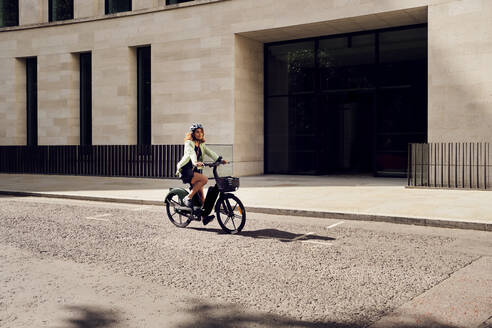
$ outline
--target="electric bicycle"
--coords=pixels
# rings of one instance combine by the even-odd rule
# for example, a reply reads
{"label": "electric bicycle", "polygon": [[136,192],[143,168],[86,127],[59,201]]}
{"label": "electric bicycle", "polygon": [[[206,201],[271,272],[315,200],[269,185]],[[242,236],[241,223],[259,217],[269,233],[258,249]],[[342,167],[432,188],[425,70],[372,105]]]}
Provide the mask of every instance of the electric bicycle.
{"label": "electric bicycle", "polygon": [[[182,199],[190,193],[182,188],[171,188],[165,199],[167,214],[170,221],[176,226],[181,228],[185,228],[193,221],[200,221],[208,216],[214,210],[218,222],[223,231],[230,234],[235,234],[240,232],[244,227],[246,220],[246,211],[240,199],[231,193],[239,189],[239,178],[230,176],[224,177],[219,177],[217,171],[217,167],[222,164],[222,157],[219,157],[214,163],[204,163],[204,166],[213,168],[213,173],[216,184],[208,189],[203,206],[197,193],[192,199],[193,208],[186,206]],[[190,190],[193,188],[190,182]]]}

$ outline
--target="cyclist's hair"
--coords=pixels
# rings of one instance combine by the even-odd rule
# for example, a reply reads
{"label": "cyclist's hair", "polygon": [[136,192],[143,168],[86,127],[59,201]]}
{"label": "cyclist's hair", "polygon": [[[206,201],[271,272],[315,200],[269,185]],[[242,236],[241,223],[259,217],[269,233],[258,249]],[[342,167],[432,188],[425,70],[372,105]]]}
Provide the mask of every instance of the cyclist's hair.
{"label": "cyclist's hair", "polygon": [[[195,141],[194,134],[192,131],[189,131],[185,136],[184,140],[185,142],[189,140]],[[205,143],[205,137],[203,137],[201,142],[204,143]],[[203,129],[202,130],[203,132]]]}

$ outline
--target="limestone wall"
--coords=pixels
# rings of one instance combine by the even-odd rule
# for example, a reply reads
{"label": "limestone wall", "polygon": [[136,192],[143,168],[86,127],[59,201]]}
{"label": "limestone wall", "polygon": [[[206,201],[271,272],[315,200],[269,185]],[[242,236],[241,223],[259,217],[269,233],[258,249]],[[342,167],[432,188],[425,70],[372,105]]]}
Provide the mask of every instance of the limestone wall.
{"label": "limestone wall", "polygon": [[39,55],[38,58],[38,145],[55,145],[78,144],[80,138],[79,115],[79,74],[78,59],[70,53]]}
{"label": "limestone wall", "polygon": [[37,24],[41,23],[48,22],[48,0],[19,0],[19,24],[22,25]]}
{"label": "limestone wall", "polygon": [[0,58],[0,69],[1,75],[9,78],[0,79],[0,89],[4,92],[0,92],[0,145],[24,145],[27,143],[26,134],[26,98],[25,94],[26,86],[26,67],[25,60],[7,57],[5,58]]}
{"label": "limestone wall", "polygon": [[74,2],[74,19],[91,17],[104,15],[104,1],[98,0],[79,0]]}
{"label": "limestone wall", "polygon": [[429,22],[429,141],[479,141],[492,139],[492,91],[491,68],[492,36],[489,22],[492,18],[492,0],[406,0],[390,1],[368,0],[304,0],[300,6],[298,0],[200,0],[167,7],[164,0],[133,0],[133,11],[104,17],[104,0],[76,0],[74,9],[75,19],[68,23],[47,23],[47,6],[42,1],[20,0],[21,24],[39,24],[0,29],[0,144],[25,144],[25,86],[22,57],[38,56],[39,144],[78,144],[78,68],[76,52],[92,51],[93,75],[93,144],[136,144],[136,46],[151,45],[152,79],[152,142],[156,144],[179,144],[191,122],[204,123],[208,143],[234,144],[235,175],[263,173],[263,43],[268,42]]}
{"label": "limestone wall", "polygon": [[484,0],[472,0],[468,1],[448,1],[429,7],[429,66],[428,137],[430,142],[474,142],[485,141],[492,142],[492,23],[492,1]]}
{"label": "limestone wall", "polygon": [[237,35],[235,39],[235,84],[234,88],[235,92],[234,117],[234,155],[235,169],[245,175],[263,172],[264,162],[264,121],[263,68],[264,63],[263,44],[259,42]]}

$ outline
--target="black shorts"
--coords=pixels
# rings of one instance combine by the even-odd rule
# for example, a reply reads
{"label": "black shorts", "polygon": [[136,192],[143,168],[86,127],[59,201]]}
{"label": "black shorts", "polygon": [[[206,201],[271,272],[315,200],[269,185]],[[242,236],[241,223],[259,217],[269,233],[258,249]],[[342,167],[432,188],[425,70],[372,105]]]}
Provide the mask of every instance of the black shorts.
{"label": "black shorts", "polygon": [[187,184],[191,183],[194,173],[198,171],[196,168],[194,168],[190,161],[182,168],[181,173],[181,178],[183,182],[183,183]]}

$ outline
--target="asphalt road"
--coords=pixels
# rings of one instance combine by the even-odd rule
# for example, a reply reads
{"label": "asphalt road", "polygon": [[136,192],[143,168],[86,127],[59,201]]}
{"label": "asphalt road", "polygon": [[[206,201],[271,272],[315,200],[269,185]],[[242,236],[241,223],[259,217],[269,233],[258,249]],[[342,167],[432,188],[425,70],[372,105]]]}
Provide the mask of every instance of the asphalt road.
{"label": "asphalt road", "polygon": [[0,327],[363,327],[371,324],[425,292],[445,281],[454,273],[485,257],[492,256],[491,232],[422,227],[382,223],[276,216],[249,213],[245,229],[241,235],[223,235],[215,220],[206,227],[195,221],[186,229],[175,228],[167,219],[164,207],[129,205],[36,198],[0,197]]}

